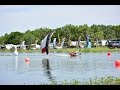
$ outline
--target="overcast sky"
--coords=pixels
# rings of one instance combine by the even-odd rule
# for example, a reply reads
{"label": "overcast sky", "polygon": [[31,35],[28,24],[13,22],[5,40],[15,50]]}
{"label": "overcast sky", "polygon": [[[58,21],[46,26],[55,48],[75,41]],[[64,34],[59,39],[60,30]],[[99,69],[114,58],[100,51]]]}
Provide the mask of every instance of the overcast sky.
{"label": "overcast sky", "polygon": [[0,36],[5,34],[6,33],[14,32],[15,31],[24,32],[28,30],[33,30],[38,28],[45,27],[53,29],[60,27],[61,27],[67,24],[80,25],[86,24],[91,25],[95,24],[112,25],[119,25],[120,23],[120,5],[0,5]]}

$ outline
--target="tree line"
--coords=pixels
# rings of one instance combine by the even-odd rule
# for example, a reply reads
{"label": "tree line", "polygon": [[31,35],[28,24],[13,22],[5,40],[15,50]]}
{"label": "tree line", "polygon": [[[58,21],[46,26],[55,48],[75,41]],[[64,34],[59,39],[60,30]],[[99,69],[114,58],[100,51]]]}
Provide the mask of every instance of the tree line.
{"label": "tree line", "polygon": [[28,45],[36,43],[40,44],[41,40],[50,32],[54,30],[55,30],[55,32],[52,37],[51,39],[53,42],[53,38],[57,38],[57,41],[59,45],[64,37],[65,39],[65,40],[68,44],[70,40],[71,41],[77,41],[79,36],[81,37],[81,40],[85,41],[85,35],[88,34],[90,35],[90,39],[93,44],[96,40],[109,40],[116,39],[120,38],[120,25],[96,25],[94,24],[90,26],[86,25],[88,24],[80,25],[76,25],[68,24],[66,25],[65,26],[54,29],[46,28],[41,28],[33,30],[28,30],[24,33],[18,32],[19,31],[13,32],[12,32],[9,34],[6,33],[5,35],[0,37],[0,43],[1,45],[10,44],[20,44],[21,41],[25,41],[25,44]]}

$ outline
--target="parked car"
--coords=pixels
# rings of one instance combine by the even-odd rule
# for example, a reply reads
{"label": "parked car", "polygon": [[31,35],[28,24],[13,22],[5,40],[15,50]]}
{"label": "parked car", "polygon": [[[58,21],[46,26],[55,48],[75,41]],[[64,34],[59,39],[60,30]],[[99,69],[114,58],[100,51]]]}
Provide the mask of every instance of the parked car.
{"label": "parked car", "polygon": [[111,48],[120,48],[120,41],[112,41],[108,43],[108,47]]}

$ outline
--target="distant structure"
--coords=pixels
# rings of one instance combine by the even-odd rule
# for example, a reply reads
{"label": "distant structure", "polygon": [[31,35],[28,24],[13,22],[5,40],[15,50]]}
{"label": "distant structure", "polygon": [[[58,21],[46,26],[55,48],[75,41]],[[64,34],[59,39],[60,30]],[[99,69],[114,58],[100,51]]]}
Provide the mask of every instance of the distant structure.
{"label": "distant structure", "polygon": [[78,48],[81,48],[81,41],[80,43],[81,39],[81,36],[79,36],[78,39]]}
{"label": "distant structure", "polygon": [[56,38],[54,38],[53,43],[53,49],[57,48],[56,47]]}
{"label": "distant structure", "polygon": [[36,49],[40,49],[40,45],[36,44],[32,44],[30,45],[31,49],[36,50]]}
{"label": "distant structure", "polygon": [[17,50],[17,46],[14,46],[15,49],[14,54],[15,55],[17,56],[18,54]]}
{"label": "distant structure", "polygon": [[8,51],[9,50],[13,47],[13,44],[6,44],[5,47]]}
{"label": "distant structure", "polygon": [[104,46],[108,45],[108,41],[106,40],[99,40],[98,43],[99,46]]}
{"label": "distant structure", "polygon": [[86,48],[91,48],[91,44],[90,35],[87,34],[86,37]]}
{"label": "distant structure", "polygon": [[63,47],[65,40],[65,38],[63,38],[61,43],[61,47]]}
{"label": "distant structure", "polygon": [[20,45],[20,48],[26,50],[25,41],[22,41]]}
{"label": "distant structure", "polygon": [[58,49],[63,48],[63,47],[65,40],[64,38],[63,38],[60,46],[57,46],[56,43],[56,38],[54,38],[53,43],[53,47],[54,49]]}

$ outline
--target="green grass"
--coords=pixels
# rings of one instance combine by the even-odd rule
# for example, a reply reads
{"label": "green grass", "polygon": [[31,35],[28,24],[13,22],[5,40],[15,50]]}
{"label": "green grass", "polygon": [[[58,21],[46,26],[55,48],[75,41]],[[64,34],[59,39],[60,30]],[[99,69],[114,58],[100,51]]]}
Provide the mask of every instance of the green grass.
{"label": "green grass", "polygon": [[[84,48],[79,51],[82,52],[87,52],[85,53],[90,52],[109,52],[107,51],[112,52],[116,52],[114,51],[120,52],[120,48],[112,49],[111,49],[107,47],[98,47],[89,49]],[[49,49],[49,52],[53,52],[62,53],[66,53],[74,51],[72,52],[74,52],[78,50],[77,48],[63,48],[61,49]],[[40,49],[34,50],[22,50],[18,49],[18,52],[25,52],[29,53],[40,52],[41,54],[41,50]],[[0,48],[0,52],[14,52],[14,50],[10,50],[4,49],[3,50],[1,49]]]}
{"label": "green grass", "polygon": [[[98,48],[93,48],[89,49],[85,48],[81,49],[80,52],[113,52],[117,51],[120,52],[120,48],[118,49],[119,48],[113,49],[111,49],[107,47],[96,47]],[[77,48],[63,48],[61,49],[50,49],[50,52],[59,52],[57,53],[66,52],[72,52],[73,51],[74,52],[78,50]]]}
{"label": "green grass", "polygon": [[[52,82],[49,84],[43,84],[46,85],[120,85],[120,78],[109,76],[107,77],[96,78],[94,79],[90,78],[89,80],[83,81],[82,82],[78,80],[73,80],[69,81],[69,82],[65,80],[63,81],[56,82]],[[41,85],[43,85],[42,83]]]}

